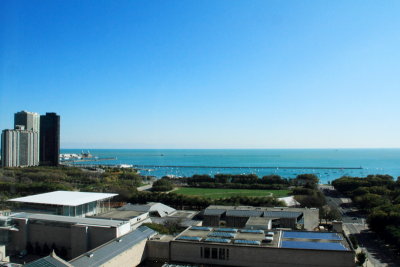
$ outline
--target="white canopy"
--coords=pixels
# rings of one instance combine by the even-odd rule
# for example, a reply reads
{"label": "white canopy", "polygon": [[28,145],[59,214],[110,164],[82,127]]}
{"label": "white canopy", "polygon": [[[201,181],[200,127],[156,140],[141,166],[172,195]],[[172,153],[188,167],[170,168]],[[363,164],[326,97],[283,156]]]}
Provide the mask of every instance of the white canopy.
{"label": "white canopy", "polygon": [[115,196],[119,194],[107,193],[80,192],[70,191],[55,191],[53,192],[45,193],[29,196],[11,199],[7,201],[26,203],[31,203],[52,205],[69,206],[77,206],[88,203],[96,201],[108,199]]}

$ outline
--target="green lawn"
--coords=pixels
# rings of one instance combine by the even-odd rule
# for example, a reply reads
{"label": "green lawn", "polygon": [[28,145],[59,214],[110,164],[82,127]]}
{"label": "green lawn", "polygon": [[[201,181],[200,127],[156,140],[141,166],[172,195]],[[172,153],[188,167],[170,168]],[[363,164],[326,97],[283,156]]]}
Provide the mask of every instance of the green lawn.
{"label": "green lawn", "polygon": [[270,196],[270,192],[276,197],[281,197],[288,196],[289,190],[261,190],[239,189],[225,189],[203,188],[198,188],[182,187],[172,192],[179,194],[197,196],[207,197],[213,199],[225,198],[235,196],[244,196],[255,197]]}

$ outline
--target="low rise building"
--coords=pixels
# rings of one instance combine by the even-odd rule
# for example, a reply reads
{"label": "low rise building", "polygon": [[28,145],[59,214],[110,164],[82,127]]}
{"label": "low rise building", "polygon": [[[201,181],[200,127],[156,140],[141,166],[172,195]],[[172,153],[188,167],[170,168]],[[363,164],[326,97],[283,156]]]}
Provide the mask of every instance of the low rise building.
{"label": "low rise building", "polygon": [[146,245],[146,241],[158,233],[145,226],[142,226],[137,229],[123,236],[110,241],[74,259],[69,262],[72,266],[77,267],[133,267],[138,265],[147,258]]}
{"label": "low rise building", "polygon": [[170,216],[176,213],[176,209],[173,208],[166,205],[162,203],[152,202],[150,202],[146,204],[128,204],[118,209],[121,211],[131,211],[144,212],[148,212],[150,216],[159,217],[163,217]]}
{"label": "low rise building", "polygon": [[253,221],[257,218],[265,218],[265,222],[272,228],[286,228],[297,229],[314,230],[319,224],[319,210],[314,208],[298,208],[276,207],[262,207],[240,206],[217,206],[213,205],[204,210],[203,226],[208,226],[217,227],[221,225],[224,225],[228,227],[232,227],[245,228],[249,221]]}
{"label": "low rise building", "polygon": [[7,236],[8,242],[7,249],[10,254],[15,254],[27,249],[30,246],[38,246],[43,248],[46,243],[49,248],[54,246],[60,250],[65,249],[67,258],[72,258],[99,246],[113,239],[127,234],[131,230],[129,222],[124,221],[74,217],[43,214],[17,213],[10,216],[11,226],[6,229],[0,229],[1,235]]}
{"label": "low rise building", "polygon": [[185,263],[206,266],[245,266],[258,267],[269,266],[273,267],[306,266],[327,266],[338,267],[355,266],[354,261],[355,253],[348,239],[341,233],[275,230],[271,231],[230,228],[191,227],[183,232],[170,242],[170,262],[177,263]]}
{"label": "low rise building", "polygon": [[144,212],[125,210],[123,210],[115,209],[95,216],[90,216],[86,218],[96,218],[101,219],[128,221],[130,225],[132,231],[133,230],[139,227],[142,223],[146,222],[150,222],[149,216],[149,212]]}
{"label": "low rise building", "polygon": [[7,200],[16,204],[15,210],[33,213],[41,213],[66,216],[81,217],[103,213],[110,210],[110,200],[118,194],[106,193],[81,192],[69,191],[55,191],[53,192],[45,193],[34,195]]}
{"label": "low rise building", "polygon": [[51,254],[45,257],[41,258],[37,260],[24,265],[24,267],[75,267],[66,261],[61,258],[55,254],[54,250]]}

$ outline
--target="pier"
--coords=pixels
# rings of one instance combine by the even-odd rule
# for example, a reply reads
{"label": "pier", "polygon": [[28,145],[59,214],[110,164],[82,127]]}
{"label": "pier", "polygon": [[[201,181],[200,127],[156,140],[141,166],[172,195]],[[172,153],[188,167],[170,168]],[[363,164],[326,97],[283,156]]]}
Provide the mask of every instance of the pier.
{"label": "pier", "polygon": [[67,165],[69,164],[72,164],[82,162],[87,162],[102,161],[113,160],[117,160],[116,156],[111,158],[88,158],[84,159],[70,160],[65,160],[60,162]]}

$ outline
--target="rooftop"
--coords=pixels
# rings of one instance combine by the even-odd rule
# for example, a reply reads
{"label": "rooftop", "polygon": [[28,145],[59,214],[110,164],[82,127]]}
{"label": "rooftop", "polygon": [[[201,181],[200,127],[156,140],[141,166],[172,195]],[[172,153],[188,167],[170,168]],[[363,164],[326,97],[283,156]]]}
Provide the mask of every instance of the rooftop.
{"label": "rooftop", "polygon": [[147,212],[151,213],[155,212],[158,213],[159,218],[160,217],[164,217],[175,213],[176,211],[175,209],[161,203],[154,202],[150,202],[146,204],[138,204],[132,205],[134,204],[128,204],[120,208],[119,209],[119,210],[124,211],[130,211]]}
{"label": "rooftop", "polygon": [[287,211],[265,211],[263,216],[269,218],[296,218],[296,219],[302,215],[303,214],[302,212],[294,211],[289,211],[285,210]]}
{"label": "rooftop", "polygon": [[132,232],[111,241],[84,254],[70,261],[71,264],[75,267],[94,267],[101,266],[120,254],[127,250],[131,248],[142,241],[147,239],[156,234],[156,232],[145,226],[141,226],[136,230]]}
{"label": "rooftop", "polygon": [[26,267],[73,267],[72,265],[60,258],[53,252],[48,256],[41,258],[37,260],[24,265]]}
{"label": "rooftop", "polygon": [[110,219],[125,220],[129,220],[133,218],[137,217],[147,212],[132,211],[126,210],[114,210],[94,216],[89,217],[92,218],[97,218]]}
{"label": "rooftop", "polygon": [[11,215],[12,218],[25,218],[31,220],[36,220],[56,222],[72,224],[88,225],[97,226],[118,227],[129,222],[117,220],[89,218],[74,217],[57,215],[41,214],[37,214],[21,212],[22,213],[16,213]]}
{"label": "rooftop", "polygon": [[[257,246],[270,247],[278,247],[281,231],[268,231],[260,230],[258,231],[254,230],[230,228],[223,228],[201,227],[191,227],[181,233],[175,240],[185,242],[195,242],[222,243],[240,245],[252,245],[252,243],[257,243]],[[269,242],[265,242],[267,232],[273,232],[273,240]],[[234,242],[237,240],[242,240],[238,242],[240,243]],[[245,241],[251,241],[249,242],[243,242]]]}
{"label": "rooftop", "polygon": [[184,242],[197,242],[220,243],[237,246],[246,246],[269,247],[291,249],[331,250],[342,251],[351,251],[351,247],[342,233],[326,232],[296,231],[267,230],[255,229],[216,228],[208,227],[192,227],[187,229],[175,238],[175,241]]}
{"label": "rooftop", "polygon": [[282,211],[301,212],[305,212],[309,210],[316,210],[318,209],[310,208],[304,208],[284,207],[263,207],[243,206],[229,206],[215,205],[211,205],[205,209],[205,216],[210,210],[210,212],[218,214],[223,213],[223,211],[231,211],[235,210],[242,211],[259,211],[263,212],[268,211]]}
{"label": "rooftop", "polygon": [[45,193],[29,196],[11,199],[7,201],[25,203],[45,204],[49,205],[70,206],[77,206],[88,203],[96,201],[108,199],[118,195],[119,194],[105,193],[82,192],[70,191],[56,191],[52,192]]}

